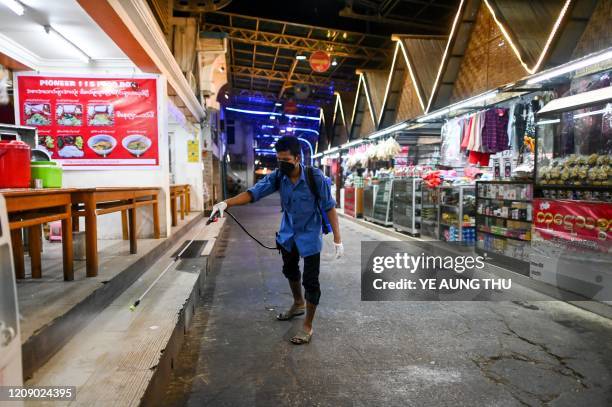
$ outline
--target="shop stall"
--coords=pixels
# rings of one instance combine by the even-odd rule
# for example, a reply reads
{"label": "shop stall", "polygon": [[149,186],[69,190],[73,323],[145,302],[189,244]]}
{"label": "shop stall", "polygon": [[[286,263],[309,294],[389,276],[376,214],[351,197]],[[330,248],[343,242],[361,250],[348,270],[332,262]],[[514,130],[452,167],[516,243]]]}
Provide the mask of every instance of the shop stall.
{"label": "shop stall", "polygon": [[529,269],[529,257],[531,250],[531,233],[533,186],[532,182],[504,181],[485,181],[476,183],[476,252],[486,256],[490,262],[498,263],[527,276]]}
{"label": "shop stall", "polygon": [[608,272],[612,268],[610,220],[612,216],[612,90],[610,78],[611,70],[573,78],[566,96],[549,102],[538,114],[537,133],[535,195],[533,207],[533,229],[530,277],[591,299],[606,301],[612,298],[612,280]]}

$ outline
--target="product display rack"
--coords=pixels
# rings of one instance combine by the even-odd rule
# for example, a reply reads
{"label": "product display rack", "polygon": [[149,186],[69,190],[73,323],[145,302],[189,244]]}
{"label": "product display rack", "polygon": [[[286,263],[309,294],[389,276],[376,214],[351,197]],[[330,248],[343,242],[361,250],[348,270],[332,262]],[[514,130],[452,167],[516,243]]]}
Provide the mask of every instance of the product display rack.
{"label": "product display rack", "polygon": [[422,183],[420,178],[402,178],[393,180],[393,225],[396,231],[403,231],[415,236],[419,236],[421,227],[421,206],[422,202],[421,185]]}
{"label": "product display rack", "polygon": [[428,188],[422,185],[421,192],[421,225],[420,232],[421,236],[429,237],[434,239],[438,239],[438,214],[439,188]]}
{"label": "product display rack", "polygon": [[529,257],[531,250],[531,237],[533,184],[529,182],[511,181],[477,181],[476,186],[476,252],[481,255],[486,255],[487,261],[508,268],[525,275],[529,275]]}
{"label": "product display rack", "polygon": [[365,219],[385,226],[389,226],[393,225],[393,220],[392,204],[393,198],[392,194],[393,180],[392,178],[381,178],[374,192],[373,207],[372,216],[368,218],[364,215]]}
{"label": "product display rack", "polygon": [[438,222],[439,240],[449,242],[460,242],[465,245],[474,245],[476,240],[475,229],[475,214],[476,210],[475,195],[475,187],[471,185],[463,185],[459,186],[445,186],[439,187]]}

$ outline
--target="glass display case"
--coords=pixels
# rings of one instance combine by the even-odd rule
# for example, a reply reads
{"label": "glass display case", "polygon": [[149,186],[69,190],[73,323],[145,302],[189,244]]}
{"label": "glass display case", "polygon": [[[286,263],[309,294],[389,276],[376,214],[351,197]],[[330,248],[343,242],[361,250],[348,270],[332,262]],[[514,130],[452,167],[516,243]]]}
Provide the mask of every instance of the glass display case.
{"label": "glass display case", "polygon": [[475,227],[475,215],[476,211],[475,192],[475,187],[471,185],[463,185],[461,186],[443,186],[439,188],[438,222],[439,238],[441,241],[452,242],[459,242],[465,245],[474,245],[476,240]]}
{"label": "glass display case", "polygon": [[367,220],[386,226],[390,226],[393,224],[392,201],[392,196],[393,178],[381,178],[378,182],[376,190],[374,191],[373,208],[372,216],[368,218],[364,216]]}
{"label": "glass display case", "polygon": [[416,236],[420,235],[421,221],[421,207],[422,203],[421,186],[422,183],[420,178],[402,178],[393,180],[393,225],[396,231],[403,231]]}
{"label": "glass display case", "polygon": [[536,124],[536,184],[538,196],[542,197],[545,189],[552,199],[561,199],[610,200],[609,190],[612,186],[612,90],[610,86],[610,71],[600,74],[574,79],[569,92],[570,96],[552,100],[539,112]]}
{"label": "glass display case", "polygon": [[428,188],[422,185],[421,192],[421,229],[420,231],[421,237],[428,237],[434,239],[438,239],[438,210],[439,194],[440,190],[437,188]]}
{"label": "glass display case", "polygon": [[529,275],[529,256],[531,252],[531,234],[533,187],[532,183],[525,183],[509,181],[478,181],[476,185],[476,252],[487,257],[488,262],[504,266],[525,275]]}
{"label": "glass display case", "polygon": [[379,186],[378,184],[372,184],[365,186],[363,194],[363,216],[365,220],[371,220],[373,216],[374,206],[374,202]]}

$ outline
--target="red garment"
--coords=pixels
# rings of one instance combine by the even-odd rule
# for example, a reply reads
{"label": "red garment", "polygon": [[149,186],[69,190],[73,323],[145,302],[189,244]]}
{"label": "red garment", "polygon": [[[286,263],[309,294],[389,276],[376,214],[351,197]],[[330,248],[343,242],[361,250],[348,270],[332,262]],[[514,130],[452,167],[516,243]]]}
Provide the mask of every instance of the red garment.
{"label": "red garment", "polygon": [[462,152],[463,151],[466,151],[469,142],[469,138],[471,130],[472,124],[473,126],[474,115],[472,115],[469,119],[468,123],[465,124],[460,148]]}
{"label": "red garment", "polygon": [[481,166],[482,167],[489,166],[489,159],[491,154],[489,153],[483,153],[475,151],[470,151],[469,154],[468,158],[468,162],[471,164],[477,164]]}

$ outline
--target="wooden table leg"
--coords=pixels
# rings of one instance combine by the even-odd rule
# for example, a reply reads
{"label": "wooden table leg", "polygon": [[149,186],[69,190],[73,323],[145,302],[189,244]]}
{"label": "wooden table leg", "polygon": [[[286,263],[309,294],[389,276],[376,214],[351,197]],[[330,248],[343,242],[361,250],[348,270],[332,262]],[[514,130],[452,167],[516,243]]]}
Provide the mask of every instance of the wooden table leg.
{"label": "wooden table leg", "polygon": [[174,195],[175,196],[171,196],[170,202],[171,208],[171,222],[172,226],[177,226],[177,213],[176,200],[176,196]]}
{"label": "wooden table leg", "polygon": [[180,210],[181,220],[184,220],[185,214],[185,195],[184,191],[183,191],[180,196]]}
{"label": "wooden table leg", "polygon": [[[71,225],[72,223],[72,229],[74,232],[78,232],[80,227],[79,218],[78,214],[77,216],[72,216]],[[77,210],[78,210],[78,206],[75,206],[74,209]]]}
{"label": "wooden table leg", "polygon": [[186,214],[189,214],[190,212],[191,204],[190,191],[190,187],[187,187],[186,190],[186,204],[185,208]]}
{"label": "wooden table leg", "polygon": [[152,205],[153,217],[154,236],[155,240],[160,238],[160,227],[159,212],[158,195],[156,195],[153,197],[155,201]]}
{"label": "wooden table leg", "polygon": [[128,222],[127,210],[122,210],[121,212],[122,232],[122,236],[123,240],[127,240],[129,239]]}
{"label": "wooden table leg", "polygon": [[[72,232],[73,224],[72,226],[73,219],[70,215],[67,218],[62,220],[62,227],[63,271],[65,281],[74,281],[73,255],[73,237]],[[70,210],[70,205],[67,205],[67,211],[68,215]]]}
{"label": "wooden table leg", "polygon": [[97,239],[97,222],[96,205],[95,200],[92,195],[88,195],[85,199],[85,220],[86,242],[86,273],[87,277],[94,277],[98,275],[98,262]]}
{"label": "wooden table leg", "polygon": [[22,234],[21,229],[15,229],[11,231],[11,239],[15,272],[17,279],[24,279],[25,277],[24,251],[23,247]]}
{"label": "wooden table leg", "polygon": [[41,251],[42,247],[41,234],[41,225],[35,225],[28,228],[29,229],[28,240],[29,244],[28,247],[31,265],[31,274],[32,278],[40,279],[42,277],[41,260]]}
{"label": "wooden table leg", "polygon": [[[128,210],[129,224],[129,229],[130,251],[131,254],[137,254],[137,235],[136,237],[137,232],[136,227],[137,223],[136,218],[136,207],[132,207]],[[131,203],[134,204],[134,202],[132,199]]]}

